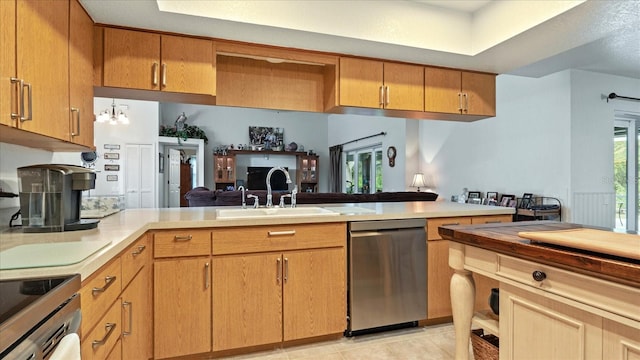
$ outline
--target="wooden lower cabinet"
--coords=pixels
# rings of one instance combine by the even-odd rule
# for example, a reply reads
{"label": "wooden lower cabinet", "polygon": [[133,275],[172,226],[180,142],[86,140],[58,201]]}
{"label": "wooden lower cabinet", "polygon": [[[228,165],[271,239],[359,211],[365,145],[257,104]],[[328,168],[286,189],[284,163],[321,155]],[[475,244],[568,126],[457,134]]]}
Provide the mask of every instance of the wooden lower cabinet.
{"label": "wooden lower cabinet", "polygon": [[337,248],[215,256],[213,260],[213,350],[217,351],[241,348],[344,332],[346,327],[345,276],[345,248]]}
{"label": "wooden lower cabinet", "polygon": [[149,359],[153,357],[152,340],[152,312],[153,304],[151,300],[152,293],[151,284],[151,267],[148,265],[141,270],[122,293],[121,297],[122,315],[122,352],[125,359]]}
{"label": "wooden lower cabinet", "polygon": [[500,341],[500,359],[603,359],[603,354],[605,359],[614,359],[603,352],[602,329],[603,318],[599,316],[540,295],[510,286],[501,284],[500,291],[500,338],[508,341]]}
{"label": "wooden lower cabinet", "polygon": [[122,323],[121,320],[121,308],[119,302],[115,302],[98,322],[95,328],[83,337],[84,339],[81,344],[81,355],[83,360],[102,360],[107,359],[109,355],[119,342]]}
{"label": "wooden lower cabinet", "polygon": [[603,321],[603,354],[605,354],[607,359],[614,360],[636,360],[640,359],[640,332],[638,328],[634,328],[605,318]]}
{"label": "wooden lower cabinet", "polygon": [[211,273],[209,256],[199,258],[185,258],[166,260],[156,260],[154,264],[154,358],[159,359],[211,352]]}

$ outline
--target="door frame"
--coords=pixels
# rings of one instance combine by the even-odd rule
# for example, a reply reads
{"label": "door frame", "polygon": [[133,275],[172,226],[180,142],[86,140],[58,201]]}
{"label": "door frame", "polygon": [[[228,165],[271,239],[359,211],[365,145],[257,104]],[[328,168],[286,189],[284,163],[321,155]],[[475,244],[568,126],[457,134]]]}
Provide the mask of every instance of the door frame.
{"label": "door frame", "polygon": [[[190,139],[184,140],[173,137],[168,137],[158,136],[158,150],[167,157],[167,149],[168,147],[179,149],[184,148],[197,149],[196,159],[197,163],[196,176],[196,181],[192,186],[205,186],[205,145],[203,139]],[[167,168],[164,173],[159,173],[158,179],[159,185],[157,188],[158,196],[158,207],[163,208],[168,206],[168,182],[167,184],[168,175]]]}
{"label": "door frame", "polygon": [[638,178],[640,169],[638,167],[638,135],[640,132],[640,114],[636,114],[616,112],[614,123],[614,128],[627,128],[627,178],[626,221],[626,230],[634,231],[638,231],[638,209],[639,205],[638,188]]}

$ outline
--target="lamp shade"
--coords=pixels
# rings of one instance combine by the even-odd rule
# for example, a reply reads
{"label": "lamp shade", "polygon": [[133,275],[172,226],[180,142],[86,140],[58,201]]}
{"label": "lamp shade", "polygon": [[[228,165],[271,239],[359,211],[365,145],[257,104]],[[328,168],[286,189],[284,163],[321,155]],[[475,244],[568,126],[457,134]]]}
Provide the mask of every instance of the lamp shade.
{"label": "lamp shade", "polygon": [[419,189],[416,191],[420,191],[420,187],[425,187],[427,186],[425,177],[423,173],[415,173],[413,177],[413,178],[412,182],[410,186],[412,187],[416,187]]}

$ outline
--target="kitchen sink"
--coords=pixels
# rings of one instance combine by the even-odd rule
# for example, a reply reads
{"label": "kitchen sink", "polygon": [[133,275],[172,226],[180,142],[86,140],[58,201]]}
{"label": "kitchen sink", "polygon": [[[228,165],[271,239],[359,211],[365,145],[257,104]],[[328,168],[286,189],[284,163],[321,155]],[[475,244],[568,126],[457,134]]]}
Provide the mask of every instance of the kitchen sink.
{"label": "kitchen sink", "polygon": [[216,209],[216,219],[239,219],[262,218],[296,217],[327,216],[334,216],[339,215],[339,213],[319,207],[307,207],[285,208],[274,207],[272,208],[260,208],[256,209],[252,208],[248,209]]}

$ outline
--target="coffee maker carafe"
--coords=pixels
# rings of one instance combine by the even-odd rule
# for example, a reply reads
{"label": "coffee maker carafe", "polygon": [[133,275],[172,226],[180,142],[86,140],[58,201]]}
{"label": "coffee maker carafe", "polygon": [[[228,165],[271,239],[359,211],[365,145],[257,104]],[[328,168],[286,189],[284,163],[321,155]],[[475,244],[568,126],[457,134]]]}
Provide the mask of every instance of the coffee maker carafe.
{"label": "coffee maker carafe", "polygon": [[42,164],[18,168],[19,192],[23,232],[55,232],[96,228],[99,220],[93,219],[80,219],[80,210],[82,198],[82,191],[95,188],[95,171],[78,166],[54,164]]}

